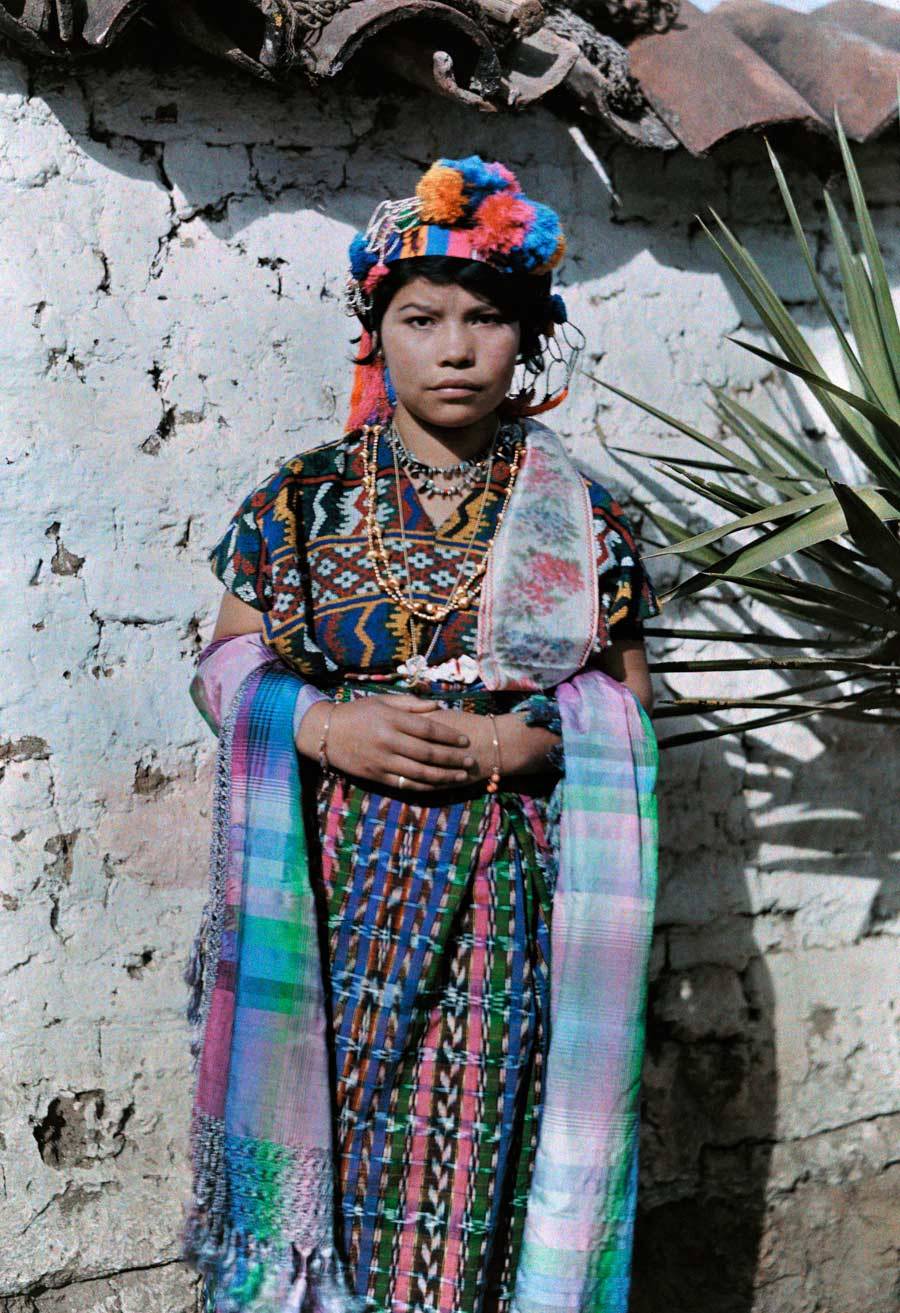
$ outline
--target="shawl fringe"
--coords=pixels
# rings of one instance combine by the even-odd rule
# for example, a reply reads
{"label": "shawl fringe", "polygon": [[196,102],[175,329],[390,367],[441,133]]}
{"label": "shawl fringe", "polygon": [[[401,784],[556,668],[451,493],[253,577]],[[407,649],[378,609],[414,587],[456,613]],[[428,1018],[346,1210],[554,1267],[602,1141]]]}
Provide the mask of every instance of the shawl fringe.
{"label": "shawl fringe", "polygon": [[[194,1113],[191,1126],[191,1152],[194,1171],[194,1200],[183,1226],[181,1240],[182,1259],[214,1286],[217,1313],[301,1313],[363,1313],[366,1300],[350,1291],[342,1261],[333,1244],[333,1192],[328,1151],[282,1149],[277,1164],[265,1170],[266,1151],[255,1142],[226,1135],[222,1119]],[[263,1239],[235,1224],[232,1194],[235,1181],[242,1179],[247,1189],[262,1188],[275,1172],[279,1179],[282,1203],[271,1221],[272,1235]],[[238,1175],[227,1170],[239,1159],[244,1170]]]}
{"label": "shawl fringe", "polygon": [[[186,1018],[190,1027],[189,1047],[192,1072],[196,1074],[202,1051],[216,968],[219,957],[225,909],[225,894],[231,797],[231,774],[230,763],[235,727],[240,707],[240,696],[235,696],[220,730],[216,756],[207,900],[203,908],[200,923],[181,977],[189,989],[186,1011]],[[250,679],[249,674],[241,686]]]}
{"label": "shawl fringe", "polygon": [[342,1263],[332,1245],[298,1251],[294,1243],[281,1237],[264,1241],[230,1226],[219,1233],[212,1233],[199,1218],[193,1218],[183,1237],[185,1260],[213,1285],[217,1313],[302,1313],[355,1313],[362,1313],[366,1301],[349,1290]]}

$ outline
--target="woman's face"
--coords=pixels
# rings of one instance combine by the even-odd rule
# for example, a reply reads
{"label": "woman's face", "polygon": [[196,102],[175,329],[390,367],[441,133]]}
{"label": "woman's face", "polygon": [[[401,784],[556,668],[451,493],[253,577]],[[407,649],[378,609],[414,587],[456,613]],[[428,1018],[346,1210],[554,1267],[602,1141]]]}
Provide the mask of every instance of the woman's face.
{"label": "woman's face", "polygon": [[519,321],[506,319],[492,303],[455,284],[443,285],[418,277],[399,290],[390,301],[381,324],[380,341],[398,399],[418,419],[445,427],[459,427],[473,424],[496,409],[507,395],[515,367],[520,338]]}

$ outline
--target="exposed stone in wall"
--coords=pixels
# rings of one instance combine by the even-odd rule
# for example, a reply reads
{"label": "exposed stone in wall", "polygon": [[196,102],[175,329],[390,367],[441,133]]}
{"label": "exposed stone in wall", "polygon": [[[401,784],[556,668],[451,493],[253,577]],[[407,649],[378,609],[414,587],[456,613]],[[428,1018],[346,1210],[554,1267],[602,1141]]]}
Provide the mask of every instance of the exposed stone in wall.
{"label": "exposed stone in wall", "polygon": [[[205,894],[212,739],[187,697],[191,664],[210,632],[220,591],[204,560],[240,497],[289,455],[339,433],[349,393],[349,322],[339,309],[346,243],[384,193],[405,194],[431,158],[477,151],[509,161],[530,188],[559,202],[572,251],[561,271],[570,312],[589,337],[584,369],[702,424],[705,378],[799,425],[824,449],[823,417],[724,338],[759,326],[722,271],[694,216],[709,202],[736,226],[823,349],[828,341],[783,220],[761,142],[741,142],[708,161],[646,155],[596,140],[600,172],[565,125],[544,112],[488,119],[403,92],[372,98],[270,90],[194,66],[157,75],[132,69],[92,74],[90,84],[9,58],[0,63],[0,305],[2,344],[4,570],[0,571],[0,1006],[11,1045],[0,1096],[0,1310],[4,1313],[193,1313],[194,1279],[177,1261],[191,1088],[181,970]],[[662,870],[648,1040],[634,1313],[884,1313],[897,1309],[895,1001],[891,988],[899,923],[886,737],[871,729],[804,723],[665,755]],[[646,461],[612,452],[614,446],[679,453],[680,442],[585,376],[554,425],[624,498],[679,496]],[[888,143],[859,153],[894,277],[898,278],[896,153]],[[819,182],[797,162],[791,169],[804,219],[820,234]],[[818,239],[822,275],[833,276],[833,255]]]}
{"label": "exposed stone in wall", "polygon": [[60,1288],[37,1289],[32,1295],[0,1299],[0,1313],[200,1313],[193,1276],[180,1262],[169,1260],[85,1280],[74,1279]]}

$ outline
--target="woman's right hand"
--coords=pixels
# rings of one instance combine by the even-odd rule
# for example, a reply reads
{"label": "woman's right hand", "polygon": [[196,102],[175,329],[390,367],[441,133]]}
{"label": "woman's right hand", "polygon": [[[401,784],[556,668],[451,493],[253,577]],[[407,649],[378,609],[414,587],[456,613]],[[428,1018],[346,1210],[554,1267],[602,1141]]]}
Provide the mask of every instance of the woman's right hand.
{"label": "woman's right hand", "polygon": [[477,763],[468,736],[448,724],[446,711],[440,721],[431,714],[439,709],[433,701],[410,694],[370,695],[347,702],[316,702],[303,716],[297,738],[298,751],[316,760],[327,709],[331,709],[326,749],[329,763],[337,770],[397,789],[401,775],[404,789],[424,792],[477,779]]}

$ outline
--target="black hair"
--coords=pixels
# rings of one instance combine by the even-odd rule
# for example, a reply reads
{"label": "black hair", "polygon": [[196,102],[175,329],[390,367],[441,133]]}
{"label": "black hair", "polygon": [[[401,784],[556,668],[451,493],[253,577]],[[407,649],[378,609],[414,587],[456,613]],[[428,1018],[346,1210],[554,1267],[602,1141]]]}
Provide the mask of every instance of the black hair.
{"label": "black hair", "polygon": [[[550,317],[547,304],[552,280],[551,274],[507,274],[484,262],[445,256],[419,256],[401,259],[390,264],[389,271],[375,287],[372,297],[372,309],[363,321],[365,328],[373,335],[378,332],[389,304],[398,291],[419,276],[439,285],[457,284],[473,294],[484,298],[504,317],[520,324],[520,341],[517,359],[540,370],[542,364],[543,336]],[[364,365],[373,363],[377,355],[377,347],[353,362]]]}

